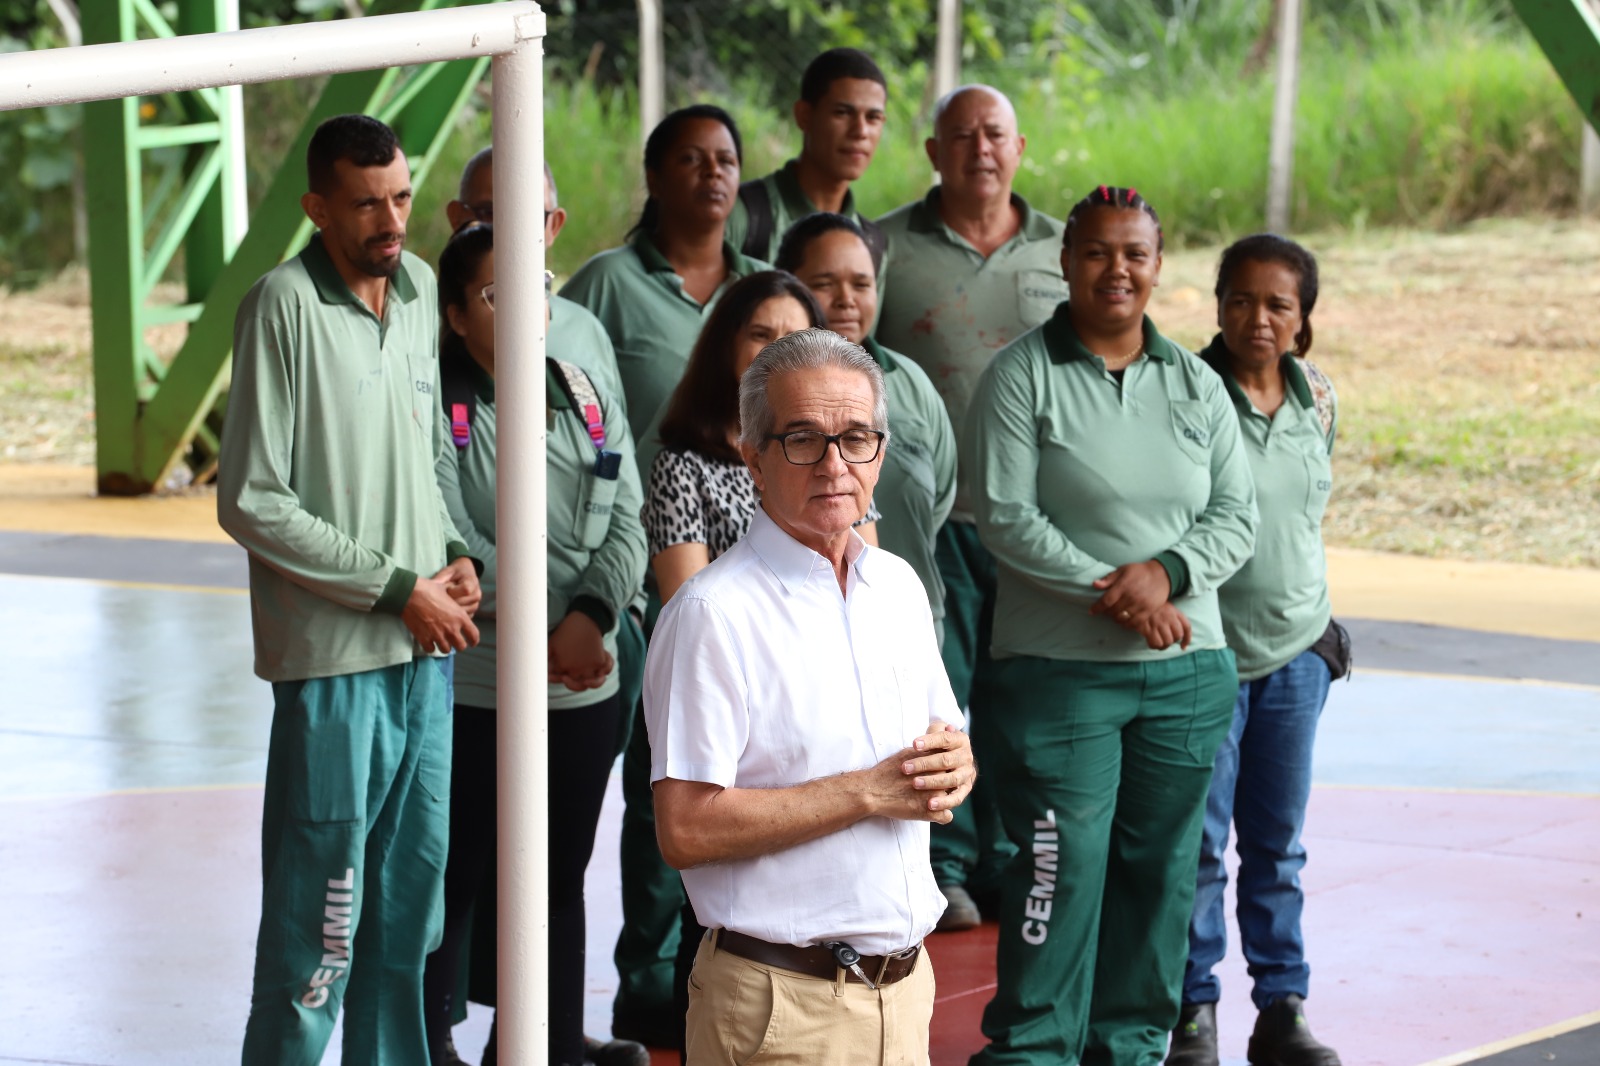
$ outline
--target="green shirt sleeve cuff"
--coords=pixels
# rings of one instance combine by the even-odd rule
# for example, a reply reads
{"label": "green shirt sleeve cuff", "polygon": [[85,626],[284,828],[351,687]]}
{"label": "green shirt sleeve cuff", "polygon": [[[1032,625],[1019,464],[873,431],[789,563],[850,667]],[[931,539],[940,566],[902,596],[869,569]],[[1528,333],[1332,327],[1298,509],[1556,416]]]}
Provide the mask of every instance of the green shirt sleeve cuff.
{"label": "green shirt sleeve cuff", "polygon": [[372,611],[399,615],[403,611],[415,587],[418,575],[404,568],[396,567],[379,598],[373,606]]}
{"label": "green shirt sleeve cuff", "polygon": [[571,601],[568,608],[569,612],[581,613],[592,620],[603,634],[609,632],[616,623],[615,613],[601,600],[591,595],[579,595]]}
{"label": "green shirt sleeve cuff", "polygon": [[1189,572],[1186,562],[1175,552],[1170,550],[1159,553],[1154,560],[1166,571],[1171,588],[1168,599],[1174,599],[1187,592],[1189,583]]}
{"label": "green shirt sleeve cuff", "polygon": [[447,544],[447,563],[452,563],[460,558],[468,558],[472,563],[477,576],[481,577],[484,571],[484,564],[482,560],[472,555],[469,546],[463,542],[455,541]]}

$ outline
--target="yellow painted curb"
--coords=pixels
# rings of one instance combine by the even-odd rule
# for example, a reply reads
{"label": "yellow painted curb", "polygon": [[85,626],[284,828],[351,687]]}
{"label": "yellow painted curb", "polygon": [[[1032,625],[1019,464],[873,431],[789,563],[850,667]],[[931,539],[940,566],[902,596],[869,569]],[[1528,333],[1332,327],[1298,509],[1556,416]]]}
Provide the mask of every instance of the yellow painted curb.
{"label": "yellow painted curb", "polygon": [[1600,571],[1544,567],[1516,564],[1446,560],[1346,549],[1327,550],[1333,607],[1336,616],[1438,625],[1492,632],[1571,640],[1600,641]]}
{"label": "yellow painted curb", "polygon": [[189,495],[132,497],[96,497],[94,467],[70,467],[47,464],[0,464],[0,530],[11,531],[158,539],[213,543],[231,543],[231,539],[217,526],[215,497],[208,492]]}

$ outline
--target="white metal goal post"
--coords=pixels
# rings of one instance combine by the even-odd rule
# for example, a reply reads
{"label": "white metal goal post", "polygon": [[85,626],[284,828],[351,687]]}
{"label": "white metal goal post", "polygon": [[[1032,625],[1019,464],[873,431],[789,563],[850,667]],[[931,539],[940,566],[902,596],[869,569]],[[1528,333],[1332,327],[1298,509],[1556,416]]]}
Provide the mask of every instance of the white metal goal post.
{"label": "white metal goal post", "polygon": [[[503,1062],[542,1063],[547,1058],[548,960],[547,808],[546,496],[544,418],[544,305],[543,180],[501,181],[496,206],[496,272],[499,289],[522,294],[496,307],[496,347],[518,355],[497,365],[497,403],[520,416],[500,419],[497,457],[499,689],[498,732],[499,1040]],[[497,170],[508,175],[541,175],[543,163],[542,43],[546,17],[530,0],[329,22],[0,55],[0,111],[272,81],[492,55],[493,135]]]}

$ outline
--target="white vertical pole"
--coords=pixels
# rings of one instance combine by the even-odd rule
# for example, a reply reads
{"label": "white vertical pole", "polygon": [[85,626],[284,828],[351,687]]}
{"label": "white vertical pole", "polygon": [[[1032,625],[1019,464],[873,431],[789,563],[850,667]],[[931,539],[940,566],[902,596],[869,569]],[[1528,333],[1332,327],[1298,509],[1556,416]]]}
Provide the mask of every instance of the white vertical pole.
{"label": "white vertical pole", "polygon": [[[225,140],[221,150],[225,152],[220,178],[223,201],[223,237],[225,252],[231,257],[248,228],[248,218],[245,117],[242,86],[232,85],[219,89],[224,111],[220,118]],[[224,6],[222,31],[240,30],[239,0],[229,0]]]}
{"label": "white vertical pole", "polygon": [[939,0],[937,18],[937,36],[935,66],[935,98],[941,97],[954,89],[960,84],[961,70],[961,0]]}
{"label": "white vertical pole", "polygon": [[639,19],[640,48],[639,87],[641,133],[642,143],[665,115],[665,79],[663,25],[661,0],[637,0]]}
{"label": "white vertical pole", "polygon": [[529,41],[493,60],[493,145],[501,195],[496,204],[496,286],[508,297],[497,302],[496,319],[498,433],[497,448],[498,709],[497,713],[498,907],[497,1037],[499,1061],[522,1065],[544,1062],[548,1045],[548,757],[547,700],[545,322],[543,215],[544,181],[532,179],[542,173],[544,150],[542,71],[543,41]]}
{"label": "white vertical pole", "polygon": [[1301,14],[1300,0],[1278,0],[1277,77],[1271,133],[1266,221],[1268,230],[1281,233],[1289,231],[1292,195],[1294,135],[1294,117],[1297,96]]}

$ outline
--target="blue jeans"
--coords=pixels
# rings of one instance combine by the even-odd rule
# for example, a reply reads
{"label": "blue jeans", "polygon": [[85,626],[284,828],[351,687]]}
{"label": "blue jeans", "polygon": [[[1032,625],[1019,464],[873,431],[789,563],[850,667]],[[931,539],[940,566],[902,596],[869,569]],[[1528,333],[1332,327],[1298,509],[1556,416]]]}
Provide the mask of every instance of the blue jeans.
{"label": "blue jeans", "polygon": [[1231,730],[1218,753],[1207,802],[1183,991],[1184,1004],[1218,1002],[1222,988],[1212,969],[1225,956],[1227,933],[1223,904],[1227,875],[1223,863],[1231,821],[1238,835],[1238,919],[1243,949],[1254,984],[1252,998],[1259,1010],[1291,993],[1307,997],[1310,970],[1304,958],[1301,919],[1304,899],[1298,876],[1307,856],[1300,839],[1310,792],[1316,727],[1329,690],[1330,670],[1322,659],[1308,650],[1270,675],[1240,684]]}

